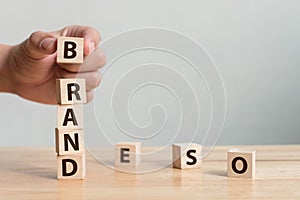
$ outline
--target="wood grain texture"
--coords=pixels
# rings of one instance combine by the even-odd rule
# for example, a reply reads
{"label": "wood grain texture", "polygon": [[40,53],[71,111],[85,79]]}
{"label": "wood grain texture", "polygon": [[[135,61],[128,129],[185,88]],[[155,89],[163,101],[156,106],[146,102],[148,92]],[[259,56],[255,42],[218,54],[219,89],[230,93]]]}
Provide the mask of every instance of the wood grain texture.
{"label": "wood grain texture", "polygon": [[[292,146],[263,146],[239,147],[240,148],[250,148],[256,150],[256,176],[252,179],[239,179],[227,177],[226,171],[227,165],[226,161],[227,157],[227,152],[232,146],[216,147],[209,156],[204,159],[200,169],[183,170],[172,168],[171,165],[161,170],[152,173],[142,174],[131,174],[119,172],[111,169],[101,164],[89,155],[87,155],[87,177],[83,180],[56,180],[56,154],[53,148],[0,148],[0,193],[1,199],[9,200],[14,199],[30,200],[77,199],[170,199],[223,199],[300,199],[300,145],[294,145]],[[157,158],[155,162],[159,161],[162,158]],[[147,147],[141,150],[147,151]]]}

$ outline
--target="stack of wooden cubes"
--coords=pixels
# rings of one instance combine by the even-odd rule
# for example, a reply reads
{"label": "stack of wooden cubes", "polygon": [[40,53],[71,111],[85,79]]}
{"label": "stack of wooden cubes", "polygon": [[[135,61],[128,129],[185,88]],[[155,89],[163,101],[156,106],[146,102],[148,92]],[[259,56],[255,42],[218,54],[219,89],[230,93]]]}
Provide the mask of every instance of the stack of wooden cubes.
{"label": "stack of wooden cubes", "polygon": [[[57,159],[57,179],[83,179],[86,174],[86,163],[84,141],[84,105],[86,102],[86,88],[85,79],[76,78],[72,79],[56,79],[57,97],[57,127],[55,132],[55,136]],[[83,38],[59,37],[57,45],[57,63],[77,64],[83,62]]]}

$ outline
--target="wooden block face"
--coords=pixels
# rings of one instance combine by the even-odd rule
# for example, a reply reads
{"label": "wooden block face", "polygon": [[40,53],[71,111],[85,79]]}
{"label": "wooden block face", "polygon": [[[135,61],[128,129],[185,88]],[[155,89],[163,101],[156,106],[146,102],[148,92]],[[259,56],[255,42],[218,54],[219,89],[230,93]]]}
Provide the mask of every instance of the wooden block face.
{"label": "wooden block face", "polygon": [[59,155],[72,155],[81,154],[85,152],[84,141],[84,131],[82,130],[62,130],[56,129],[55,139],[56,143],[56,153]]}
{"label": "wooden block face", "polygon": [[57,108],[57,128],[60,130],[66,130],[79,129],[83,129],[84,127],[84,116],[83,112],[84,108],[83,109],[83,104],[76,104],[72,105],[58,105]]}
{"label": "wooden block face", "polygon": [[199,168],[201,167],[202,162],[201,158],[201,154],[202,146],[198,144],[192,143],[178,143],[172,145],[172,149],[173,165],[174,168],[184,169]]}
{"label": "wooden block face", "polygon": [[60,179],[82,179],[85,177],[86,173],[86,163],[85,154],[80,154],[82,155],[69,155],[57,156],[57,178]]}
{"label": "wooden block face", "polygon": [[228,151],[227,160],[227,167],[228,177],[239,177],[250,178],[255,176],[255,151],[244,151],[236,149],[231,149]]}
{"label": "wooden block face", "polygon": [[73,37],[58,37],[57,46],[57,63],[68,63],[72,64],[73,63],[78,64],[83,63],[84,53],[84,40],[83,38]]}
{"label": "wooden block face", "polygon": [[77,104],[82,104],[86,103],[86,88],[85,79],[77,78],[79,79],[57,79],[56,82],[56,88],[57,100],[58,104],[64,105]]}
{"label": "wooden block face", "polygon": [[117,143],[115,146],[115,166],[136,166],[140,164],[141,145],[141,143],[137,142],[123,142],[121,143]]}

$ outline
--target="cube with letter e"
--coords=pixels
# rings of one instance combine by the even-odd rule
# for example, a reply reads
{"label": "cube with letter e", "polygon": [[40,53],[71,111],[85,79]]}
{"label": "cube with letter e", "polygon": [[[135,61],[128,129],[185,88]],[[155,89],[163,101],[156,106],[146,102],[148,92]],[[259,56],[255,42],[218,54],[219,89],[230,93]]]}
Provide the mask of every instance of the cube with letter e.
{"label": "cube with letter e", "polygon": [[139,142],[120,142],[115,145],[115,166],[136,166],[139,164],[140,164],[141,144],[140,142]]}

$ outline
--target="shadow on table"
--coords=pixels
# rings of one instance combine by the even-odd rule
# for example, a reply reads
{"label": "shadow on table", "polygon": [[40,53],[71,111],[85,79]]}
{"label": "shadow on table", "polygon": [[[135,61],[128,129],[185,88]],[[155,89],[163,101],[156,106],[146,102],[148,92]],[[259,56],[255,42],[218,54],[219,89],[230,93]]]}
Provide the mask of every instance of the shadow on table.
{"label": "shadow on table", "polygon": [[209,170],[204,173],[206,173],[211,175],[218,176],[227,177],[227,172],[223,170]]}

